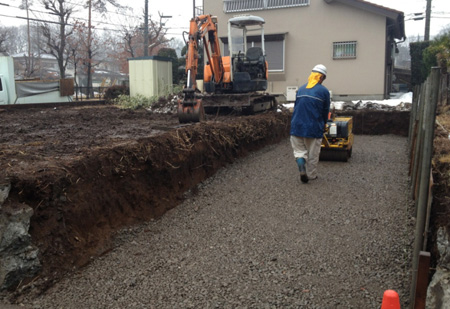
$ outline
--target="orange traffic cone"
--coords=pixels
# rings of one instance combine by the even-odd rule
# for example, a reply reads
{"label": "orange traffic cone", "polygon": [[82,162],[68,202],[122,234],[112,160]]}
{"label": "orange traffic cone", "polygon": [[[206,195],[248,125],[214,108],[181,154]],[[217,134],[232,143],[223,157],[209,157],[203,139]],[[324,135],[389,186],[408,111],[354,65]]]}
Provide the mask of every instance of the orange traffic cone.
{"label": "orange traffic cone", "polygon": [[401,308],[400,303],[399,296],[397,292],[393,290],[386,290],[384,293],[382,302],[381,309],[399,309]]}

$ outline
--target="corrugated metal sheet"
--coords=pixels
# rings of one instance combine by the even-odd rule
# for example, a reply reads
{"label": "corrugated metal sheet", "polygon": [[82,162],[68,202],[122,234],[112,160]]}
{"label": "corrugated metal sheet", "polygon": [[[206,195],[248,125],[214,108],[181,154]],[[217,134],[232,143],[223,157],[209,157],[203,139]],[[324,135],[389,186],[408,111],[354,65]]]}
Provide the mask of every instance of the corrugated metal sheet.
{"label": "corrugated metal sheet", "polygon": [[146,97],[161,96],[166,95],[171,92],[173,87],[172,82],[172,63],[169,58],[153,56],[151,57],[144,57],[129,59],[130,96],[142,95]]}

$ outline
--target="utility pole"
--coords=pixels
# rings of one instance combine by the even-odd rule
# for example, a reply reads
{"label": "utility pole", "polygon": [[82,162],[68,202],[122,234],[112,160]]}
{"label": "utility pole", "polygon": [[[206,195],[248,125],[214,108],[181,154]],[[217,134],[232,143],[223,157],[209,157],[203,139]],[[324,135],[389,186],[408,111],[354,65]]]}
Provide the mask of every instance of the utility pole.
{"label": "utility pole", "polygon": [[32,66],[31,49],[30,29],[29,8],[28,0],[26,0],[26,4],[27,22],[27,30],[28,48],[28,58],[26,68],[26,77],[30,77],[32,70],[31,66]]}
{"label": "utility pole", "polygon": [[431,4],[432,0],[427,0],[426,13],[425,24],[425,28],[424,41],[429,41],[430,32],[430,28],[431,10]]}
{"label": "utility pole", "polygon": [[195,11],[195,0],[193,0],[193,17],[195,20],[195,14],[196,16]]}
{"label": "utility pole", "polygon": [[149,41],[148,16],[148,0],[145,0],[144,19],[144,56],[148,56]]}
{"label": "utility pole", "polygon": [[88,40],[87,45],[88,51],[87,78],[88,76],[87,84],[88,90],[87,94],[89,99],[91,96],[92,90],[91,85],[92,87],[92,75],[91,71],[92,67],[92,59],[91,38],[91,16],[92,4],[92,0],[89,0],[89,4],[88,27]]}

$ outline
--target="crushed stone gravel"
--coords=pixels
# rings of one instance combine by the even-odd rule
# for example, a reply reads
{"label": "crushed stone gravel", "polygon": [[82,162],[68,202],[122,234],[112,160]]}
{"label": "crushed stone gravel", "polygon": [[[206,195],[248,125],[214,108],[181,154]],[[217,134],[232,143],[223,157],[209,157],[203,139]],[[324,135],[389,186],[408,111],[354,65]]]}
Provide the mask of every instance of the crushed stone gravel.
{"label": "crushed stone gravel", "polygon": [[278,144],[267,147],[229,165],[187,194],[184,202],[158,219],[120,231],[115,239],[114,249],[58,283],[38,297],[24,296],[20,304],[33,308],[374,308],[380,307],[384,290],[393,289],[399,292],[403,308],[407,303],[409,290],[411,246],[413,237],[412,206],[409,198],[407,144],[406,138],[392,135],[377,136],[355,136],[353,154],[349,162],[319,162],[319,178],[306,184],[301,183],[288,138]]}

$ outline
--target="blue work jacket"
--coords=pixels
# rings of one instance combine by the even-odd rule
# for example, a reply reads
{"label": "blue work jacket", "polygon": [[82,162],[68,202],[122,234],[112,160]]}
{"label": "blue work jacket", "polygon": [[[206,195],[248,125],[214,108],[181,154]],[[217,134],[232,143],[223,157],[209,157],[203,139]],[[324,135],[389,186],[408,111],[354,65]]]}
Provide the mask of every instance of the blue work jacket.
{"label": "blue work jacket", "polygon": [[300,87],[297,92],[295,104],[291,122],[291,127],[290,134],[298,137],[317,138],[322,138],[326,121],[327,121],[330,108],[330,93],[326,87],[318,83],[313,88],[307,89],[306,84]]}

